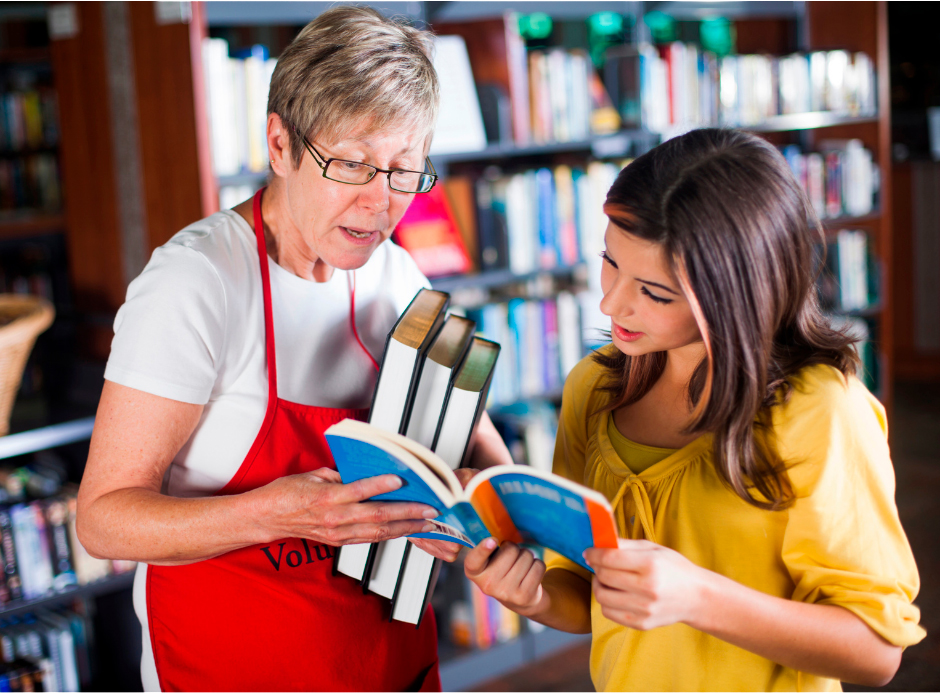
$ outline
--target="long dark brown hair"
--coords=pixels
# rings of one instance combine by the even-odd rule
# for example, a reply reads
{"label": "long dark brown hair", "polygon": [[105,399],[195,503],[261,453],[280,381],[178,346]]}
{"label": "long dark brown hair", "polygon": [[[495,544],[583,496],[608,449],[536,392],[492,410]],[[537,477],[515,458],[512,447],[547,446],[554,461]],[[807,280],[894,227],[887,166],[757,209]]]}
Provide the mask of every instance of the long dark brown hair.
{"label": "long dark brown hair", "polygon": [[[638,158],[621,171],[607,195],[604,210],[614,225],[633,236],[658,243],[688,298],[705,344],[706,356],[693,373],[687,391],[694,415],[684,434],[713,433],[715,465],[721,476],[744,501],[765,509],[780,510],[792,503],[793,493],[784,465],[759,429],[768,429],[770,407],[790,393],[788,379],[809,364],[829,364],[847,375],[855,373],[858,362],[851,337],[830,327],[820,310],[815,285],[818,262],[814,256],[817,247],[825,247],[823,229],[782,155],[764,139],[734,130],[701,129],[670,140]],[[664,351],[633,357],[603,349],[593,357],[611,376],[605,388],[611,395],[610,410],[641,400],[661,375],[667,359]]]}

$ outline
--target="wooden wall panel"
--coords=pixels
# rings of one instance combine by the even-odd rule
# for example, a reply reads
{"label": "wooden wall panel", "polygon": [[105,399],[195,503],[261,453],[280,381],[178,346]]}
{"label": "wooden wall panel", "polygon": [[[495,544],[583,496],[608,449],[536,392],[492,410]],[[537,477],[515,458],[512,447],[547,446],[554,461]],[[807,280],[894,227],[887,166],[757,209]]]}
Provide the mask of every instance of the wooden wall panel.
{"label": "wooden wall panel", "polygon": [[161,25],[156,22],[153,2],[133,2],[128,4],[133,53],[145,207],[149,252],[164,243],[179,230],[203,216],[196,115],[190,45],[190,25],[181,23]]}
{"label": "wooden wall panel", "polygon": [[84,319],[79,323],[86,351],[99,356],[110,348],[110,318],[124,299],[126,286],[122,271],[120,230],[115,199],[115,172],[112,154],[111,123],[102,8],[100,3],[76,3],[79,31],[75,37],[51,41],[51,53],[55,83],[59,102],[61,171],[66,220],[70,275],[76,309]]}

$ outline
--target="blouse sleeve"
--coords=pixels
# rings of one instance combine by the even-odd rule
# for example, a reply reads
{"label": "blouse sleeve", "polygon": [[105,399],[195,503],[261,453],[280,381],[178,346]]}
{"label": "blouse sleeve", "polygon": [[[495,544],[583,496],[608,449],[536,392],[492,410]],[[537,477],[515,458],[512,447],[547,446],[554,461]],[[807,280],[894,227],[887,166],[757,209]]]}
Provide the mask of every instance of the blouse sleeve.
{"label": "blouse sleeve", "polygon": [[183,245],[169,244],[157,249],[145,269],[128,287],[126,301],[118,312],[114,325],[115,334],[105,374],[106,379],[119,384],[170,399],[195,404],[207,404],[216,380],[225,338],[225,295],[220,278],[207,259],[197,251]]}
{"label": "blouse sleeve", "polygon": [[813,367],[812,374],[798,383],[789,402],[776,410],[774,428],[796,498],[789,510],[781,557],[796,587],[791,599],[810,603],[838,605],[854,613],[887,641],[897,646],[908,646],[920,641],[926,633],[919,625],[919,609],[911,603],[919,590],[919,578],[912,552],[900,522],[894,498],[895,482],[886,435],[884,409],[854,376],[847,379],[830,367]]}
{"label": "blouse sleeve", "polygon": [[[553,462],[553,472],[579,484],[584,484],[585,454],[588,427],[587,416],[588,403],[596,378],[596,367],[588,356],[572,369],[565,383],[560,412]],[[559,568],[573,572],[590,583],[592,574],[581,566],[553,551],[547,549],[545,562],[548,569]]]}

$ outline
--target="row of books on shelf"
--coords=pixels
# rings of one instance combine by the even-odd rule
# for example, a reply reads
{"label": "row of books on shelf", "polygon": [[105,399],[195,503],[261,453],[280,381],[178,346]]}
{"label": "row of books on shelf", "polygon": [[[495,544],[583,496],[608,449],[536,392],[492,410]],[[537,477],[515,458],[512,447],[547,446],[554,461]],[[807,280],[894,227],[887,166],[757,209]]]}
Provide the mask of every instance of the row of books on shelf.
{"label": "row of books on shelf", "polygon": [[93,676],[92,652],[94,645],[92,623],[88,615],[65,609],[52,610],[42,609],[34,613],[12,618],[0,618],[0,691],[79,691],[91,684]]}
{"label": "row of books on shelf", "polygon": [[602,205],[611,183],[626,162],[615,163],[594,161],[582,169],[562,165],[478,180],[475,189],[479,232],[480,263],[483,270],[510,269],[513,273],[522,275],[540,270],[571,266],[602,250],[606,222],[603,218]]}
{"label": "row of books on shelf", "polygon": [[448,635],[452,644],[459,647],[479,649],[487,649],[497,644],[507,642],[519,636],[521,629],[521,617],[503,605],[494,598],[484,594],[476,585],[467,579],[463,578],[466,588],[465,597],[454,601],[449,605],[448,616]]}
{"label": "row of books on shelf", "polygon": [[621,120],[588,56],[586,51],[556,48],[548,51],[533,50],[528,53],[529,83],[529,104],[531,141],[537,144],[553,142],[582,141],[592,136],[610,134],[620,129]]}
{"label": "row of books on shelf", "polygon": [[663,133],[703,126],[744,127],[758,125],[775,116],[817,112],[829,112],[849,116],[875,116],[877,111],[874,64],[866,54],[840,50],[822,51],[778,57],[763,55],[731,55],[719,58],[691,43],[673,42],[659,46],[617,47],[608,52],[605,67],[605,81],[626,127],[640,127]]}
{"label": "row of books on shelf", "polygon": [[0,266],[0,293],[27,294],[40,296],[53,302],[52,278],[48,272],[42,270],[38,271],[14,269],[9,273]]}
{"label": "row of books on shelf", "polygon": [[823,140],[820,144],[821,152],[803,153],[798,145],[787,145],[782,151],[795,177],[799,181],[819,218],[835,218],[843,216],[859,217],[871,213],[874,208],[880,185],[880,171],[873,161],[872,153],[864,147],[859,139],[843,140]]}
{"label": "row of books on shelf", "polygon": [[873,255],[870,251],[868,234],[861,230],[841,229],[828,239],[825,257],[825,264],[819,276],[818,287],[820,303],[824,310],[835,312],[863,311],[877,305],[879,296],[878,273],[875,269]]}
{"label": "row of books on shelf", "polygon": [[13,152],[57,146],[59,137],[56,95],[52,89],[13,91],[0,95],[0,151]]}
{"label": "row of books on shelf", "polygon": [[[77,504],[75,491],[71,489],[51,497],[0,505],[0,563],[2,567],[0,578],[0,614],[6,605],[15,606],[19,600],[35,599],[61,592],[108,576],[134,569],[136,563],[129,561],[112,561],[91,557],[78,540],[75,523]],[[16,483],[10,478],[38,475],[18,470],[4,470],[2,474],[6,487]]]}
{"label": "row of books on shelf", "polygon": [[493,303],[468,311],[468,316],[475,320],[482,336],[502,345],[501,357],[497,363],[490,390],[489,406],[497,406],[545,396],[556,397],[560,394],[566,376],[582,357],[583,353],[579,298],[564,290],[551,298],[539,299],[515,299],[502,303]]}
{"label": "row of books on shelf", "polygon": [[48,212],[55,212],[61,209],[62,199],[59,175],[58,163],[55,155],[50,153],[39,153],[11,158],[0,158],[0,216],[10,212],[26,209]]}
{"label": "row of books on shelf", "polygon": [[227,40],[219,38],[204,38],[202,45],[202,55],[208,110],[211,152],[214,171],[217,176],[235,175],[244,172],[262,172],[268,166],[266,131],[268,91],[276,60],[269,57],[265,46],[257,45],[231,56]]}

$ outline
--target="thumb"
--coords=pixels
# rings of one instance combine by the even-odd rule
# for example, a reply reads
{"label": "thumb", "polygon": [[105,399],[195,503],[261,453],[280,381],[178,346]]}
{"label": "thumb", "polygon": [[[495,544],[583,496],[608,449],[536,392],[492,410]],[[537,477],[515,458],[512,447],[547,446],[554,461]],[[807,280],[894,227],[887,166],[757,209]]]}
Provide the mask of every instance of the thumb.
{"label": "thumb", "polygon": [[490,558],[497,548],[497,543],[495,539],[490,537],[467,553],[464,563],[465,573],[467,577],[472,579],[479,576],[486,568]]}

